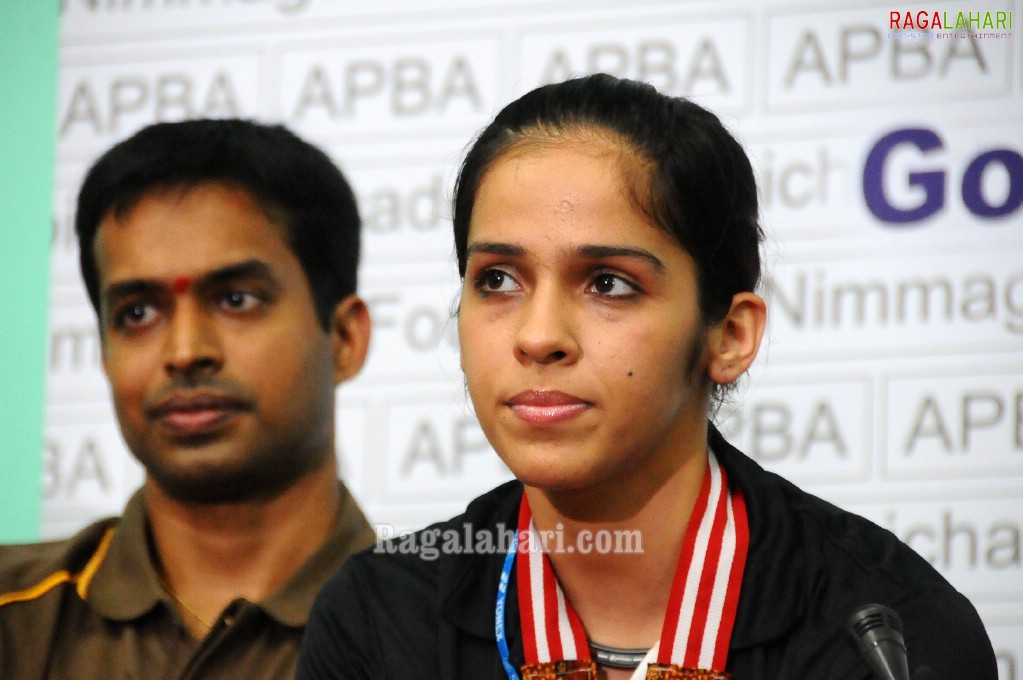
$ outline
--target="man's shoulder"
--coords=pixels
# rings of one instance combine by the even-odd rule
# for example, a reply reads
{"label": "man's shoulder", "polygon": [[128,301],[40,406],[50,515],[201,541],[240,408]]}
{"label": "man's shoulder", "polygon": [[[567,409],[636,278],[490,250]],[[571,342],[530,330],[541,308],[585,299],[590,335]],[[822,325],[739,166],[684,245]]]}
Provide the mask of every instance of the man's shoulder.
{"label": "man's shoulder", "polygon": [[109,536],[111,529],[117,526],[120,518],[110,517],[96,522],[82,529],[72,536],[64,539],[32,543],[0,545],[0,604],[20,593],[28,593],[34,589],[52,587],[62,582],[73,582],[88,566]]}

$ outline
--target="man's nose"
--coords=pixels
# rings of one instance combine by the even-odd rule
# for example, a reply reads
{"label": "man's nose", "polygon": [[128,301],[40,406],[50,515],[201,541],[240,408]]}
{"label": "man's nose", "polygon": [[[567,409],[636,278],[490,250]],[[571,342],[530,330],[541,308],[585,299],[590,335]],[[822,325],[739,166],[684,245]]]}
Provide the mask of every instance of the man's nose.
{"label": "man's nose", "polygon": [[192,301],[182,301],[175,305],[170,321],[165,351],[165,370],[172,375],[192,375],[198,372],[215,372],[221,368],[223,361],[221,343],[214,319],[201,306]]}

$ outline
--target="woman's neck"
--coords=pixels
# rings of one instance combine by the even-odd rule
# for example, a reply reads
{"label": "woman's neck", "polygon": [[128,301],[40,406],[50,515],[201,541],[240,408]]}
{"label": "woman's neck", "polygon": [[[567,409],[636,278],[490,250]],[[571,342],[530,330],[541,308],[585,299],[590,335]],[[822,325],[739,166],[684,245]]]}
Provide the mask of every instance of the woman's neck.
{"label": "woman's neck", "polygon": [[557,542],[548,546],[550,559],[566,597],[580,617],[591,641],[622,648],[651,648],[659,638],[684,535],[706,471],[706,448],[696,454],[680,457],[672,468],[638,478],[617,479],[598,490],[552,491],[526,487],[536,529]]}

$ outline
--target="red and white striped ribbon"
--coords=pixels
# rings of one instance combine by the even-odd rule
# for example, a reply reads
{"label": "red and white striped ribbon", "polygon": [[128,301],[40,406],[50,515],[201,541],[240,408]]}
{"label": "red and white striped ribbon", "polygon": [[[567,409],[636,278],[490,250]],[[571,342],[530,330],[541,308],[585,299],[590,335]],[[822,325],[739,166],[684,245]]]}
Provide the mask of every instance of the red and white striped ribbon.
{"label": "red and white striped ribbon", "polygon": [[689,668],[724,670],[729,642],[734,623],[749,537],[745,505],[741,493],[730,494],[725,473],[712,454],[709,458],[709,473],[705,477],[684,541],[670,596],[659,648],[658,662]]}
{"label": "red and white striped ribbon", "polygon": [[[746,509],[741,493],[729,491],[725,472],[712,454],[708,456],[708,470],[687,528],[673,582],[659,645],[658,663],[684,668],[724,670],[735,616],[749,539]],[[517,580],[526,665],[541,664],[564,660],[590,660],[589,645],[582,623],[562,591],[534,524],[527,499],[524,494],[520,505]]]}
{"label": "red and white striped ribbon", "polygon": [[543,547],[532,519],[527,499],[524,494],[520,505],[519,528],[519,554],[520,560],[517,575],[526,660],[527,664],[546,663],[558,660],[589,659],[588,641],[580,619],[566,599]]}

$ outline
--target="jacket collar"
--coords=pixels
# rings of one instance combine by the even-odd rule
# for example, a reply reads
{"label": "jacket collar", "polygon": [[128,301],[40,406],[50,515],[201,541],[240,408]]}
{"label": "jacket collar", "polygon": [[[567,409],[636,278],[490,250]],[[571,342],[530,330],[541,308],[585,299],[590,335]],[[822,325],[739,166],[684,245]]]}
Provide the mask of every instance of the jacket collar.
{"label": "jacket collar", "polygon": [[[496,640],[495,625],[495,613],[497,593],[505,557],[504,553],[485,554],[468,551],[464,553],[446,556],[438,562],[439,591],[442,615],[455,627],[475,637],[487,640]],[[523,490],[522,483],[513,480],[498,487],[471,502],[464,514],[446,524],[461,528],[467,524],[477,530],[495,531],[498,522],[515,530],[519,505]],[[515,578],[510,578],[506,601],[505,628],[512,657],[522,663],[521,630],[519,623],[517,586]]]}
{"label": "jacket collar", "polygon": [[786,498],[795,487],[781,477],[766,471],[758,464],[727,442],[714,426],[710,426],[709,445],[728,474],[730,486],[742,490],[746,504],[749,524],[750,542],[730,649],[737,650],[753,646],[784,635],[799,624],[804,615],[806,603],[803,595],[807,579],[807,568],[802,540],[787,508]]}
{"label": "jacket collar", "polygon": [[[787,511],[785,498],[795,487],[777,475],[770,473],[725,441],[712,424],[709,428],[709,445],[728,474],[731,486],[739,488],[745,497],[749,519],[750,543],[740,596],[739,608],[730,646],[736,650],[757,645],[783,635],[796,626],[804,616],[807,572],[800,536]],[[438,565],[439,592],[443,615],[457,628],[478,638],[495,640],[494,617],[497,591],[504,555],[459,554],[446,556]],[[464,523],[490,531],[499,522],[514,527],[523,485],[515,480],[500,486],[471,502],[465,513],[449,523],[460,527]],[[513,659],[522,657],[516,586],[514,577],[510,582],[506,610],[506,629]]]}

